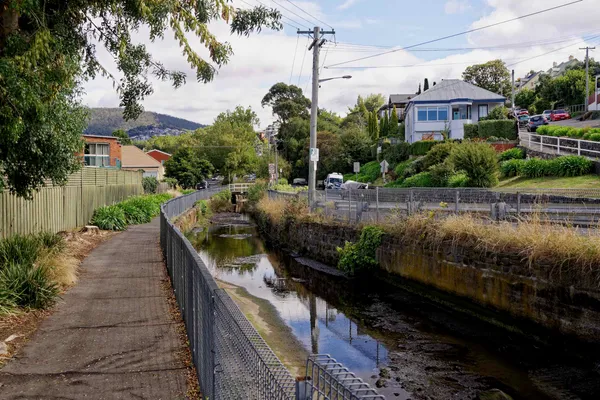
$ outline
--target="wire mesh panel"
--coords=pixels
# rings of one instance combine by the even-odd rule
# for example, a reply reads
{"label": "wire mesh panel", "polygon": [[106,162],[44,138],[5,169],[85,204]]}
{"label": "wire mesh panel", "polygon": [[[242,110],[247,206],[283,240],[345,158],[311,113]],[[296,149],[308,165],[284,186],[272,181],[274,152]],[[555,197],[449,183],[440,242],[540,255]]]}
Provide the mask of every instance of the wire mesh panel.
{"label": "wire mesh panel", "polygon": [[196,368],[202,393],[207,398],[219,400],[234,399],[267,399],[280,400],[293,399],[295,382],[290,374],[226,293],[218,287],[214,279],[194,248],[170,220],[193,206],[196,201],[208,198],[220,189],[209,189],[192,193],[169,201],[162,206],[160,220],[161,226],[160,239],[177,302],[183,317],[186,327],[194,364]]}
{"label": "wire mesh panel", "polygon": [[321,355],[313,355],[308,358],[306,369],[306,379],[298,386],[297,395],[297,400],[348,400],[371,399],[385,399],[385,397],[377,393],[377,391],[326,353]]}

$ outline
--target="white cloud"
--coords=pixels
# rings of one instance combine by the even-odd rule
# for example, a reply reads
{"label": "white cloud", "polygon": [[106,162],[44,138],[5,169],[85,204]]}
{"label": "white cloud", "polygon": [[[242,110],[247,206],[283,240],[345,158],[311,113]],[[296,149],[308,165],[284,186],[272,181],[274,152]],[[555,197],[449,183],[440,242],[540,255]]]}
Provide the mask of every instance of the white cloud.
{"label": "white cloud", "polygon": [[470,9],[471,9],[471,6],[468,0],[448,0],[445,4],[444,10],[445,9],[445,14],[460,14],[464,13]]}
{"label": "white cloud", "polygon": [[337,8],[341,10],[347,9],[349,8],[359,1],[360,0],[346,0],[344,3],[340,4]]}
{"label": "white cloud", "polygon": [[[273,120],[270,109],[261,107],[260,100],[275,82],[289,82],[298,35],[267,31],[248,37],[229,36],[227,25],[216,24],[210,28],[219,39],[230,41],[235,53],[229,63],[220,70],[214,81],[206,85],[195,82],[194,74],[187,65],[175,40],[168,33],[164,40],[148,45],[151,52],[168,67],[187,71],[190,77],[186,85],[176,91],[166,82],[154,82],[155,93],[143,102],[147,110],[165,113],[203,123],[211,123],[218,113],[239,105],[250,106],[259,114],[263,128]],[[523,48],[491,50],[474,50],[448,56],[442,52],[436,60],[426,61],[420,56],[425,53],[401,51],[345,65],[343,69],[322,69],[322,78],[349,74],[354,77],[350,80],[335,80],[323,83],[320,93],[320,106],[342,114],[356,101],[357,96],[373,93],[414,93],[424,78],[439,82],[443,79],[458,78],[468,65],[500,58],[511,63],[551,51],[571,43],[542,44]],[[478,47],[556,39],[570,35],[575,37],[571,47],[515,65],[516,77],[523,76],[530,70],[546,70],[556,61],[566,60],[570,54],[582,59],[583,53],[577,49],[586,45],[578,42],[586,31],[598,31],[595,7],[589,2],[477,32],[467,36],[471,47]],[[110,83],[102,78],[85,83],[86,94],[83,101],[90,106],[118,106],[119,101]],[[479,27],[521,15],[520,0],[487,0],[492,11],[473,23],[471,27]],[[305,58],[300,84],[301,89],[309,88],[305,96],[310,97],[311,54],[306,50],[306,39],[300,38],[291,83],[297,84],[302,59]],[[351,48],[341,46],[327,53],[326,65],[330,65],[375,53],[353,52]],[[548,0],[530,0],[530,10],[539,10],[561,4],[562,0],[553,0],[553,4],[548,4]],[[413,68],[352,69],[351,66],[383,66],[387,65],[419,65]],[[114,71],[115,67],[109,55],[100,51],[101,61]],[[315,16],[333,24],[326,16],[315,14],[321,10],[314,2],[311,6]],[[146,43],[147,31],[142,29],[135,37]],[[600,45],[599,37],[586,43],[590,45]],[[449,24],[447,31],[451,33],[457,30]],[[434,47],[445,47],[444,41]]]}

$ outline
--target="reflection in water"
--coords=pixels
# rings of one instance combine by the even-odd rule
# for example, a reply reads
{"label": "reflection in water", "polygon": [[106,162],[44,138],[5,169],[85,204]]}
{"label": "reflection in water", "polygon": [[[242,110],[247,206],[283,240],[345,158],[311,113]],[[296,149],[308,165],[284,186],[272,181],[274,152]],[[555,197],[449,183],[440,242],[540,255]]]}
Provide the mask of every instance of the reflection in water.
{"label": "reflection in water", "polygon": [[279,314],[308,352],[315,353],[328,353],[365,379],[378,372],[379,365],[387,360],[387,349],[370,335],[360,329],[357,324],[307,287],[306,282],[300,279],[292,279],[284,263],[274,254],[267,254],[263,244],[253,227],[245,225],[226,225],[224,226],[212,226],[208,230],[194,234],[187,234],[190,240],[215,277],[221,280],[244,288],[252,295],[269,301],[277,310]]}

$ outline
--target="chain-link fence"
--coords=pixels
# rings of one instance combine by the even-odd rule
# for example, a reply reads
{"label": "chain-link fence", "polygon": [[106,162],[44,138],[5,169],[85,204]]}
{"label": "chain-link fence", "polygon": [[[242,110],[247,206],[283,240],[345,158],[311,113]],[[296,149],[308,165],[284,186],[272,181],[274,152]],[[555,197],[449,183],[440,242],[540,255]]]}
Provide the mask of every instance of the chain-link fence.
{"label": "chain-link fence", "polygon": [[[342,366],[343,374],[334,374],[342,370],[331,371],[332,363],[323,357],[311,357],[307,363],[307,378],[301,382],[313,382],[317,389],[313,390],[308,386],[297,386],[295,380],[225,291],[220,289],[206,266],[190,243],[175,226],[171,220],[193,206],[196,201],[208,198],[220,189],[201,190],[172,200],[162,206],[160,221],[161,225],[160,240],[176,298],[186,326],[193,359],[204,398],[218,400],[223,399],[248,400],[257,399],[290,400],[294,399],[311,400],[346,400],[376,398],[377,392]],[[301,389],[318,397],[298,397]],[[323,372],[312,376],[319,367]],[[329,388],[337,388],[333,392]]]}
{"label": "chain-link fence", "polygon": [[176,297],[186,326],[194,364],[197,370],[201,390],[205,398],[214,399],[272,399],[276,400],[293,399],[295,394],[295,380],[252,326],[229,296],[218,285],[192,245],[173,224],[170,219],[179,215],[192,206],[197,200],[209,198],[216,190],[206,190],[197,192],[171,200],[162,207],[161,220],[161,245],[165,255],[168,270]]}
{"label": "chain-link fence", "polygon": [[[513,218],[526,219],[534,217],[556,222],[584,225],[596,224],[600,219],[600,189],[522,189],[444,188],[377,188],[370,189],[325,190],[316,192],[313,210],[337,219],[352,222],[376,222],[382,220],[391,214],[398,215],[408,215],[425,211],[432,211],[438,214],[455,213],[469,213],[476,214],[496,220]],[[272,192],[269,196],[276,198],[305,197],[304,192],[299,194]]]}

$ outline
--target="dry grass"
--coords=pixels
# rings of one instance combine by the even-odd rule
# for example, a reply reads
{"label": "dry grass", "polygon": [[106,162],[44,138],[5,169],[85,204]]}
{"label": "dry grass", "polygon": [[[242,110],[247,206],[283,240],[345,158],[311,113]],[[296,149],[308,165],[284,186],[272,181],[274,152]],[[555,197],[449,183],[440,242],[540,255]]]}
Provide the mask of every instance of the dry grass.
{"label": "dry grass", "polygon": [[272,223],[277,223],[282,221],[287,202],[281,199],[274,200],[269,198],[265,196],[258,202],[257,207],[258,210],[266,215]]}
{"label": "dry grass", "polygon": [[519,255],[532,274],[545,270],[544,276],[561,279],[564,274],[573,274],[587,281],[592,280],[593,286],[600,286],[600,233],[594,229],[583,231],[567,226],[544,223],[538,218],[517,223],[505,222],[496,223],[469,215],[453,215],[437,220],[425,214],[418,214],[408,218],[388,220],[385,224],[386,231],[394,235],[401,236],[405,240],[437,246],[447,243],[491,254]]}

